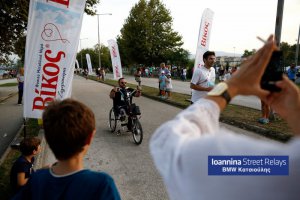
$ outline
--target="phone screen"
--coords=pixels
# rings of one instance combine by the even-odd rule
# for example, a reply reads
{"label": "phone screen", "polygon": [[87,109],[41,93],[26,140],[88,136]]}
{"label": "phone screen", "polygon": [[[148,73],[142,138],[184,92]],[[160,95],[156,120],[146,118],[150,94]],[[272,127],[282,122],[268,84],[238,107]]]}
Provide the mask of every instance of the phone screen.
{"label": "phone screen", "polygon": [[282,51],[274,51],[269,62],[261,80],[261,87],[266,90],[268,90],[274,92],[278,92],[282,89],[279,88],[275,85],[276,81],[282,80],[282,76],[284,71],[283,64],[283,55]]}

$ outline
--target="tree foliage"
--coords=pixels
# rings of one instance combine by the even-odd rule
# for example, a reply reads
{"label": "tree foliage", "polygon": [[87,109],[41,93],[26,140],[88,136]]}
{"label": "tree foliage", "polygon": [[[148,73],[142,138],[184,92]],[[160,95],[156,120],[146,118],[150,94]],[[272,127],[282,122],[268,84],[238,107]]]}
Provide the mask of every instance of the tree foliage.
{"label": "tree foliage", "polygon": [[242,56],[242,58],[245,58],[252,55],[256,53],[256,49],[252,49],[251,51],[247,50],[244,50],[244,52]]}
{"label": "tree foliage", "polygon": [[[18,55],[22,59],[24,60],[25,47],[27,22],[28,18],[29,6],[29,0],[2,0],[0,3],[0,63],[4,63],[8,60],[8,56],[14,53]],[[87,0],[86,3],[85,11],[88,15],[92,15],[96,14],[95,4],[99,4],[100,0]]]}
{"label": "tree foliage", "polygon": [[[86,53],[87,54],[89,54],[91,59],[92,68],[98,68],[99,66],[99,45],[97,44],[93,47],[95,48],[90,48],[82,49],[79,53],[78,51],[76,59],[78,60],[80,67],[81,68],[86,69],[87,67]],[[101,57],[101,66],[105,68],[111,68],[110,52],[109,51],[108,47],[101,45],[101,49],[100,53]]]}
{"label": "tree foliage", "polygon": [[172,19],[170,12],[160,0],[141,0],[136,4],[134,5],[121,30],[121,34],[117,39],[123,64],[127,65],[132,64],[143,64],[150,65],[157,64],[161,62],[165,62],[168,60],[174,60],[178,54],[184,61],[188,52],[181,48],[183,43],[180,35],[172,29]]}
{"label": "tree foliage", "polygon": [[[291,45],[286,42],[281,42],[280,45],[280,49],[281,49],[283,53],[283,57],[284,65],[287,66],[288,66],[295,62],[296,50],[296,44],[292,45]],[[254,49],[250,51],[249,50],[245,50],[243,55],[242,56],[243,58],[246,57],[253,55],[257,51]],[[300,52],[297,53],[299,53],[298,58],[300,58]],[[298,63],[299,65],[299,62]]]}

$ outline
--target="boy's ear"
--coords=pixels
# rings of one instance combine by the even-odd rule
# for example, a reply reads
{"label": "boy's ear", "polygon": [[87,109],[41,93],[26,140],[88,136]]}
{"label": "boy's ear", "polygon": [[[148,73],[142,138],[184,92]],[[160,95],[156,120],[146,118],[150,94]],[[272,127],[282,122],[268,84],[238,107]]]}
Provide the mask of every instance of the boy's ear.
{"label": "boy's ear", "polygon": [[86,141],[86,144],[89,145],[91,144],[92,140],[92,139],[94,136],[96,132],[95,128],[93,131],[88,137]]}

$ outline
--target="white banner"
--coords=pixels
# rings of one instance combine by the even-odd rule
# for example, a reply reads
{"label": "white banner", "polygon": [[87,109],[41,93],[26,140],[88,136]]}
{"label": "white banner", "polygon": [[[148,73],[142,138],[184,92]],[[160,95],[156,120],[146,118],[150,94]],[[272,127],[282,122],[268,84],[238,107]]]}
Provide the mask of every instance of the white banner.
{"label": "white banner", "polygon": [[78,60],[76,58],[75,63],[78,70],[80,68]]}
{"label": "white banner", "polygon": [[112,40],[108,40],[108,43],[110,51],[112,63],[113,72],[114,76],[115,81],[116,80],[122,77],[122,69],[120,56],[118,47],[117,43],[114,40],[110,39]]}
{"label": "white banner", "polygon": [[211,31],[213,18],[214,12],[208,8],[206,8],[203,13],[200,26],[198,40],[196,55],[195,59],[194,70],[198,67],[203,66],[204,64],[203,59],[203,55],[205,52],[209,50],[209,46]]}
{"label": "white banner", "polygon": [[86,57],[88,69],[88,75],[91,75],[92,73],[92,66],[90,56],[89,54],[86,54]]}
{"label": "white banner", "polygon": [[31,0],[29,11],[27,32],[25,56],[24,109],[24,117],[35,118],[41,118],[42,113],[47,103],[57,99],[63,99],[71,96],[72,82],[74,72],[74,65],[76,53],[78,46],[83,14],[85,5],[85,0]]}

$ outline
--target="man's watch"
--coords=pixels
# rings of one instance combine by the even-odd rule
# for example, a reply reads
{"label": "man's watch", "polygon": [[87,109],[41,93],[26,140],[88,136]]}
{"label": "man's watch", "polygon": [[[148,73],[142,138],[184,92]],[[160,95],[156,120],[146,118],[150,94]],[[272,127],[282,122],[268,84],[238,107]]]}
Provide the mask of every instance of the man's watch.
{"label": "man's watch", "polygon": [[228,92],[228,87],[227,83],[223,82],[222,82],[218,84],[211,90],[211,91],[206,94],[209,96],[220,96],[224,98],[226,100],[227,104],[231,101],[231,98]]}

